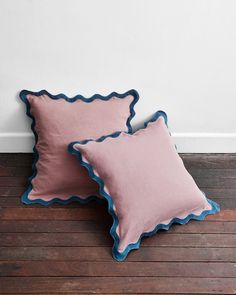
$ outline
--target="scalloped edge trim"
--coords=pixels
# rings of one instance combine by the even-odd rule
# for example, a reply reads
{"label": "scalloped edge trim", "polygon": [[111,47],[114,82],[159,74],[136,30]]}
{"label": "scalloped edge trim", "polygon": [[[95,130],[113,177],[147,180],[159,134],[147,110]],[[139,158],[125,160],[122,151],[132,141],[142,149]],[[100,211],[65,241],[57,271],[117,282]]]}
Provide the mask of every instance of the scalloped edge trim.
{"label": "scalloped edge trim", "polygon": [[135,115],[134,107],[139,99],[139,95],[137,91],[132,89],[122,94],[115,92],[111,92],[108,96],[103,96],[99,94],[95,94],[91,97],[87,98],[81,95],[77,95],[71,98],[62,93],[55,95],[53,95],[46,90],[43,90],[36,92],[26,90],[22,90],[19,95],[20,99],[25,103],[26,107],[26,115],[32,119],[31,128],[35,138],[35,143],[33,148],[34,158],[32,165],[32,175],[28,179],[29,184],[27,190],[23,193],[21,197],[21,201],[25,204],[38,204],[46,206],[50,205],[56,202],[65,205],[70,203],[74,201],[78,201],[82,204],[85,204],[93,200],[99,200],[99,196],[89,196],[85,198],[82,198],[78,196],[71,196],[65,200],[56,197],[48,201],[43,200],[39,198],[32,200],[28,198],[29,194],[33,188],[32,184],[32,180],[36,177],[37,173],[37,169],[36,165],[39,159],[39,154],[36,147],[38,140],[38,135],[35,129],[36,121],[35,117],[31,114],[30,110],[31,106],[26,96],[30,94],[38,97],[42,95],[46,95],[52,99],[56,100],[59,99],[63,99],[68,102],[72,103],[78,100],[89,103],[97,99],[107,101],[113,97],[121,99],[125,98],[129,95],[132,95],[134,98],[129,107],[130,111],[130,114],[126,121],[126,125],[128,129],[128,133],[132,133],[132,127],[130,123]]}
{"label": "scalloped edge trim", "polygon": [[[114,241],[112,249],[112,254],[114,259],[118,261],[123,261],[131,250],[138,249],[140,246],[141,240],[145,237],[149,237],[154,235],[160,230],[168,230],[173,223],[186,224],[192,219],[199,220],[204,220],[206,216],[210,214],[214,214],[220,211],[220,206],[215,202],[207,198],[206,199],[213,209],[209,210],[204,210],[200,215],[196,215],[191,213],[183,219],[177,218],[173,218],[167,225],[163,224],[158,224],[152,231],[148,232],[144,232],[136,243],[129,244],[124,251],[120,252],[118,251],[118,247],[120,239],[116,231],[119,221],[117,216],[114,210],[113,201],[112,197],[107,193],[105,192],[104,187],[105,185],[103,180],[99,176],[95,174],[95,171],[92,165],[84,160],[82,156],[81,152],[73,148],[74,144],[85,144],[89,142],[95,140],[87,140],[83,141],[72,142],[68,147],[68,151],[72,154],[76,155],[81,165],[85,167],[88,171],[90,177],[98,183],[99,187],[99,191],[102,196],[107,200],[108,204],[108,211],[113,219],[113,223],[110,230],[110,234]],[[148,124],[156,121],[160,116],[164,117],[166,123],[167,125],[167,118],[166,114],[162,111],[157,111],[154,115],[150,120],[145,123],[143,129],[147,128]],[[114,138],[119,137],[119,135],[127,132],[118,132],[111,135],[104,136],[94,141],[101,142],[110,137]],[[204,197],[206,195],[203,193]]]}

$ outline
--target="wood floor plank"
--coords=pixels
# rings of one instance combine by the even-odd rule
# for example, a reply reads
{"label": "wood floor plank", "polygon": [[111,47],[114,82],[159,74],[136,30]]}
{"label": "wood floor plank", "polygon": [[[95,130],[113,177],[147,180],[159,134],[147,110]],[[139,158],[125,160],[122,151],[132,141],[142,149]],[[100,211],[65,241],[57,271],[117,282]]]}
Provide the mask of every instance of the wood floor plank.
{"label": "wood floor plank", "polygon": [[199,187],[218,188],[236,188],[236,178],[232,178],[220,176],[212,177],[206,177],[202,176],[204,177],[195,177],[194,179],[197,184]]}
{"label": "wood floor plank", "polygon": [[46,277],[50,276],[55,277],[59,276],[88,277],[100,276],[103,277],[120,277],[138,276],[143,277],[145,274],[146,278],[150,276],[155,277],[185,277],[214,278],[227,277],[236,278],[236,270],[235,263],[222,263],[178,262],[130,262],[120,263],[115,261],[111,262],[89,262],[67,261],[54,261],[54,263],[47,261],[0,261],[0,276],[31,276]]}
{"label": "wood floor plank", "polygon": [[83,246],[81,247],[88,246],[112,246],[112,240],[109,234],[90,233],[1,233],[0,238],[0,245],[3,246]]}
{"label": "wood floor plank", "polygon": [[216,202],[220,205],[221,209],[236,209],[236,198],[216,198],[212,197],[211,199]]}
{"label": "wood floor plank", "polygon": [[12,196],[20,199],[20,197],[24,192],[26,188],[27,187],[0,187],[0,197],[12,197]]}
{"label": "wood floor plank", "polygon": [[236,178],[236,168],[232,169],[233,168],[215,169],[205,169],[193,168],[189,168],[188,170],[191,175],[195,178],[207,177],[208,178],[212,177],[213,178],[217,177],[228,178]]}
{"label": "wood floor plank", "polygon": [[[107,213],[105,207],[98,210],[95,208],[84,207],[78,208],[56,208],[46,207],[36,208],[32,206],[25,206],[21,208],[4,208],[0,209],[0,219],[3,220],[94,220],[110,218]],[[222,209],[220,212],[214,215],[208,215],[205,220],[220,221],[236,221],[236,210],[230,209]]]}
{"label": "wood floor plank", "polygon": [[3,220],[91,220],[106,219],[110,218],[105,209],[97,210],[97,208],[82,207],[78,208],[58,208],[44,207],[36,208],[32,206],[25,206],[21,208],[4,208],[0,210],[0,219]]}
{"label": "wood floor plank", "polygon": [[222,209],[220,212],[214,215],[210,215],[206,216],[205,220],[210,221],[236,221],[236,210],[230,209]]}
{"label": "wood floor plank", "polygon": [[81,277],[52,277],[48,278],[36,277],[10,277],[6,278],[0,278],[0,293],[24,292],[27,293],[47,292],[62,293],[70,291],[71,292],[78,292],[79,294],[88,293],[114,293],[114,294],[123,292],[124,294],[133,293],[141,294],[145,292],[152,294],[162,293],[162,294],[174,292],[177,294],[182,293],[193,293],[207,293],[232,294],[236,292],[235,282],[235,278],[201,278],[200,282],[198,278],[150,277],[129,277],[117,277],[113,278],[107,277],[91,277],[87,278]]}
{"label": "wood floor plank", "polygon": [[1,177],[0,180],[0,187],[26,187],[28,183],[27,178],[25,176],[21,176],[17,177],[13,176],[14,177]]}
{"label": "wood floor plank", "polygon": [[[29,220],[19,220],[16,222],[13,220],[2,220],[0,223],[0,232],[4,233],[52,233],[61,232],[59,233],[67,232],[65,233],[94,232],[103,232],[108,233],[112,224],[112,220],[111,220],[81,221],[70,221],[53,220],[49,222],[45,220],[37,220],[33,221]],[[188,224],[184,225],[175,224],[168,230],[168,234],[175,233],[180,233],[178,234],[187,233],[229,233],[236,233],[236,222],[209,221],[200,222],[192,220]]]}
{"label": "wood floor plank", "polygon": [[215,197],[213,198],[215,199],[220,198],[224,199],[231,198],[236,198],[236,189],[224,188],[207,188],[201,187],[202,191],[204,191],[209,198]]}
{"label": "wood floor plank", "polygon": [[[113,261],[111,254],[111,247],[38,247],[18,247],[14,246],[12,247],[0,247],[0,260],[12,261],[19,260],[34,261],[38,260],[61,261]],[[173,247],[141,247],[139,250],[131,252],[128,256],[126,261],[144,261],[142,262],[150,261],[163,262],[165,261],[174,262],[232,262],[236,263],[236,253],[235,248],[195,248],[187,247],[189,248]]]}
{"label": "wood floor plank", "polygon": [[[84,221],[69,221],[53,220],[49,222],[45,220],[25,221],[26,220],[20,221],[15,222],[14,220],[3,220],[0,224],[0,232],[10,233],[17,232],[32,232],[32,233],[58,232],[62,233],[65,232],[69,233],[78,232],[107,232],[108,234],[111,224],[111,220],[106,222],[102,220],[90,221],[92,220]],[[236,224],[228,224],[226,226],[230,232],[234,230],[234,227],[236,227]],[[225,225],[219,225],[219,228],[225,228]],[[236,234],[236,228],[235,231]]]}
{"label": "wood floor plank", "polygon": [[[92,247],[95,246],[112,246],[112,240],[110,235],[103,233],[1,233],[0,240],[0,245],[5,246],[84,246]],[[142,247],[152,247],[156,246],[161,247],[210,247],[236,247],[236,234],[169,234],[165,232],[159,232],[159,233],[150,238],[144,238],[142,241]]]}
{"label": "wood floor plank", "polygon": [[84,208],[95,208],[93,207],[100,208],[107,208],[107,203],[105,199],[103,200],[90,201],[90,202],[86,204],[82,204],[78,201],[73,201],[65,205],[61,204],[57,202],[54,203],[49,206],[44,206],[39,204],[27,205],[23,204],[20,197],[18,196],[10,196],[12,197],[6,196],[0,196],[0,207],[3,208],[23,208],[21,207],[30,208],[57,208],[75,208],[79,207]]}
{"label": "wood floor plank", "polygon": [[142,294],[236,294],[236,154],[185,154],[181,155],[187,168],[206,195],[220,204],[222,210],[219,214],[207,216],[205,222],[191,221],[186,225],[174,225],[168,232],[162,231],[152,238],[143,239],[140,250],[129,253],[126,261],[122,263],[115,262],[111,255],[111,246],[113,242],[108,232],[113,220],[107,213],[106,203],[82,205],[74,202],[67,206],[56,204],[49,207],[44,207],[39,205],[27,206],[21,203],[20,196],[27,186],[27,177],[31,174],[32,154],[0,154],[0,277],[0,294]]}
{"label": "wood floor plank", "polygon": [[181,158],[182,158],[187,169],[199,169],[197,168],[204,169],[235,169],[236,165],[236,154],[180,154]]}
{"label": "wood floor plank", "polygon": [[31,167],[34,157],[32,153],[1,153],[0,156],[0,166],[9,167],[24,167],[28,166]]}
{"label": "wood floor plank", "polygon": [[1,166],[0,164],[0,177],[11,176],[20,176],[29,177],[31,175],[32,171],[31,167],[29,166],[15,167],[11,167]]}

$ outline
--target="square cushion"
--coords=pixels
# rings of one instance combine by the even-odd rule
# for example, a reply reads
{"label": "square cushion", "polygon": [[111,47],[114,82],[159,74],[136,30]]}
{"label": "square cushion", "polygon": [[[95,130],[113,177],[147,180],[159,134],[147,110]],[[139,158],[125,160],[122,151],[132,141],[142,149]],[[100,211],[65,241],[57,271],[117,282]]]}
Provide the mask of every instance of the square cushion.
{"label": "square cushion", "polygon": [[102,96],[97,94],[87,99],[80,95],[70,98],[62,94],[52,95],[45,90],[38,92],[33,92],[24,90],[19,94],[22,101],[26,104],[27,114],[32,120],[32,129],[34,133],[36,143],[34,148],[35,156],[35,161],[33,165],[33,174],[29,181],[29,186],[22,198],[23,202],[27,204],[36,203],[47,205],[55,201],[62,203],[67,203],[73,200],[77,200],[85,202],[99,196],[99,192],[97,183],[90,179],[86,169],[80,166],[74,161],[74,157],[68,153],[67,147],[70,142],[78,139],[83,140],[89,138],[96,139],[104,135],[110,134],[119,131],[126,131],[131,132],[130,120],[135,116],[134,106],[138,99],[138,94],[134,89],[122,94],[114,92],[107,96]]}
{"label": "square cushion", "polygon": [[100,194],[104,196],[108,202],[108,209],[113,218],[113,224],[110,232],[114,240],[112,254],[119,261],[124,260],[130,250],[139,248],[141,237],[153,235],[160,229],[168,230],[172,223],[186,224],[190,219],[202,220],[208,214],[219,212],[219,206],[214,202],[206,198],[185,168],[182,160],[179,156],[165,123],[166,115],[162,112],[157,112],[153,118],[141,129],[132,135],[123,132],[93,141],[74,142],[69,145],[69,151],[77,156],[81,164],[88,169],[90,176],[100,185]]}

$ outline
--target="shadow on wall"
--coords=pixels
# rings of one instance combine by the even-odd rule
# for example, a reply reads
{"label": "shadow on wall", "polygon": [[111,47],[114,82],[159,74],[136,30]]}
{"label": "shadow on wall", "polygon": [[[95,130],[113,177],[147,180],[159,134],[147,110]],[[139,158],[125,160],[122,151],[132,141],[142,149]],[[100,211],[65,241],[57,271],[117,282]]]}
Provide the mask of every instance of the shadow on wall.
{"label": "shadow on wall", "polygon": [[140,122],[134,124],[133,125],[131,120],[131,123],[133,128],[133,132],[135,132],[139,129],[144,127],[144,123],[150,120],[156,112],[152,113],[152,114],[148,116]]}

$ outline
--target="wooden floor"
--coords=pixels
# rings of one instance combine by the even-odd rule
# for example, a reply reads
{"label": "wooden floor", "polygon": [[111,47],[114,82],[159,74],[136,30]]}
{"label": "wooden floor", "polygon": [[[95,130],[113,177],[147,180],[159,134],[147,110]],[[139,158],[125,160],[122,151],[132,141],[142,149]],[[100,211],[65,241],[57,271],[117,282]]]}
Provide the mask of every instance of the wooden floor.
{"label": "wooden floor", "polygon": [[125,262],[115,262],[111,256],[111,249],[112,241],[108,232],[111,225],[111,219],[106,211],[106,205],[93,203],[82,205],[75,203],[65,206],[57,204],[49,207],[43,207],[39,205],[29,206],[23,205],[20,200],[21,193],[26,189],[27,179],[31,172],[32,154],[0,154],[0,294],[136,294],[236,294],[236,154],[211,154],[195,155],[187,154],[182,155],[187,168],[192,174],[199,185],[210,197],[221,205],[221,213],[214,216],[208,216],[205,222],[193,221],[186,225],[175,225],[167,232],[160,232],[156,235],[143,241],[140,249],[131,253]]}

